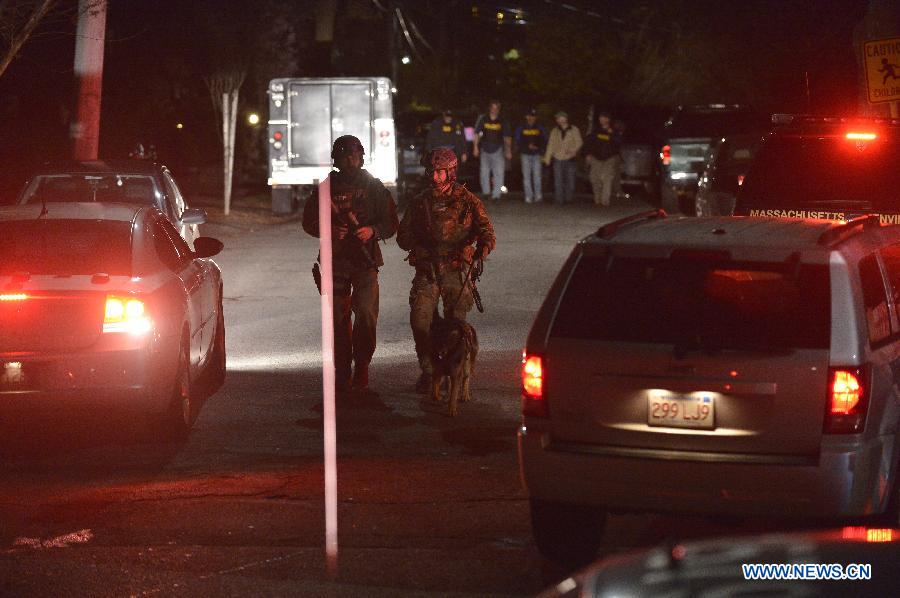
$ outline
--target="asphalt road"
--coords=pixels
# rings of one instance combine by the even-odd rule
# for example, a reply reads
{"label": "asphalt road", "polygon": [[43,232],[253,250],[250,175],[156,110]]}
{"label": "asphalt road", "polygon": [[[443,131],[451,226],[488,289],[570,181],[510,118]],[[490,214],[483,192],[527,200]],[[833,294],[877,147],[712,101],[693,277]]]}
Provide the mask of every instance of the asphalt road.
{"label": "asphalt road", "polygon": [[[497,229],[498,247],[487,262],[481,288],[487,313],[471,315],[481,343],[471,403],[463,404],[458,418],[412,391],[417,372],[408,320],[408,293],[412,272],[393,240],[384,246],[378,347],[370,379],[379,396],[338,402],[339,576],[331,579],[324,570],[324,543],[319,301],[310,273],[318,242],[303,233],[297,220],[278,220],[238,214],[205,227],[204,234],[221,238],[227,248],[216,259],[224,272],[228,368],[227,385],[207,402],[187,443],[169,445],[148,437],[141,421],[122,413],[56,413],[3,422],[0,498],[0,596],[59,595],[128,596],[199,596],[426,595],[443,596],[532,595],[563,573],[542,562],[531,541],[527,502],[518,478],[515,437],[518,420],[520,351],[536,309],[575,241],[609,220],[647,207],[630,200],[603,211],[585,203],[562,207],[511,202],[488,206]],[[604,554],[659,542],[675,529],[690,531],[691,523],[630,516],[612,518]]]}

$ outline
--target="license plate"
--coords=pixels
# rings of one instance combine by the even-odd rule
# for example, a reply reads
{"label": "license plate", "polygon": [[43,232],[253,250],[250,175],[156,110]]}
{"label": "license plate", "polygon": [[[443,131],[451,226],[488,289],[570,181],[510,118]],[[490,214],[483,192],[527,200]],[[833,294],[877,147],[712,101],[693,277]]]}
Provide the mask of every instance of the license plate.
{"label": "license plate", "polygon": [[647,417],[648,425],[653,426],[704,429],[713,429],[714,422],[715,397],[709,393],[700,393],[682,394],[665,392],[663,393],[649,393],[647,399]]}

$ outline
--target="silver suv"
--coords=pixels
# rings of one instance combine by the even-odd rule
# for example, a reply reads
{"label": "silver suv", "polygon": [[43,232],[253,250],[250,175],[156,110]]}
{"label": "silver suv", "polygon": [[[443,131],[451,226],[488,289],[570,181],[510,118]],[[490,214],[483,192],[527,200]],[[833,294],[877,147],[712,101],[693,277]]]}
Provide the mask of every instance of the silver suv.
{"label": "silver suv", "polygon": [[608,512],[678,512],[705,515],[772,515],[841,519],[876,515],[898,524],[897,442],[900,411],[900,226],[880,226],[877,216],[842,222],[768,218],[666,218],[662,211],[639,214],[605,226],[577,244],[549,292],[531,330],[523,356],[523,421],[518,435],[521,475],[530,497],[534,538],[542,553],[557,560],[587,559],[596,551]]}

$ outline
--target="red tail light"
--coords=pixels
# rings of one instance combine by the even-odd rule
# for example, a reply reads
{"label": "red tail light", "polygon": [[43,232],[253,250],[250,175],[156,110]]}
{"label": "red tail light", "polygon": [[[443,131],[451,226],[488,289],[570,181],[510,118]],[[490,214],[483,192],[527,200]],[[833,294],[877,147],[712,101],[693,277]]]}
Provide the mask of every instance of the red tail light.
{"label": "red tail light", "polygon": [[867,132],[849,132],[845,135],[848,140],[866,141],[876,140],[877,136],[875,133]]}
{"label": "red tail light", "polygon": [[670,154],[671,150],[671,145],[666,145],[661,148],[660,157],[662,161],[662,164],[668,166],[671,160]]}
{"label": "red tail light", "polygon": [[549,416],[543,387],[544,375],[544,362],[541,356],[527,353],[523,350],[522,369],[522,409],[523,415],[542,417]]}
{"label": "red tail light", "polygon": [[7,293],[3,294],[0,294],[0,301],[5,302],[23,301],[27,299],[27,295],[24,293]]}
{"label": "red tail light", "polygon": [[146,312],[144,301],[131,297],[119,297],[109,295],[106,299],[103,332],[108,333],[123,332],[138,335],[147,333],[151,330],[152,324]]}
{"label": "red tail light", "polygon": [[863,431],[868,404],[868,367],[838,367],[829,369],[828,400],[825,424],[825,431],[829,433],[857,433]]}

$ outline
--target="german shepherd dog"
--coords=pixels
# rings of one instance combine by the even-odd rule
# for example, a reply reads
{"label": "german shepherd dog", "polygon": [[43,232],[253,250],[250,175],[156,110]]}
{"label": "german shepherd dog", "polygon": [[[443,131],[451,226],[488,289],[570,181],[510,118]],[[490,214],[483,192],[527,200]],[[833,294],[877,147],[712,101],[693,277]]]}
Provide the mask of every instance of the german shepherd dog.
{"label": "german shepherd dog", "polygon": [[442,318],[435,311],[430,330],[432,371],[431,398],[435,401],[441,401],[441,388],[444,378],[449,379],[449,415],[455,417],[458,412],[458,401],[467,402],[471,399],[470,388],[470,378],[478,351],[477,335],[473,326],[465,321],[455,318]]}

